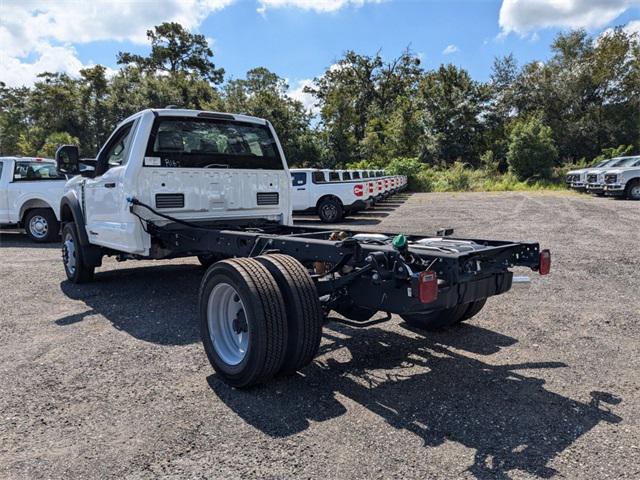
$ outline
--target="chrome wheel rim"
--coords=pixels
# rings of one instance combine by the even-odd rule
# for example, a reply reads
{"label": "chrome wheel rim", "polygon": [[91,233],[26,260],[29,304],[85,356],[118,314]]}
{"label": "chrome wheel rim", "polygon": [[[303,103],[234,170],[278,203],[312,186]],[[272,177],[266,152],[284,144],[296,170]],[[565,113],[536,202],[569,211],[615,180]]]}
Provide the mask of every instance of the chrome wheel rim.
{"label": "chrome wheel rim", "polygon": [[34,215],[29,222],[29,230],[32,235],[36,238],[41,239],[47,236],[49,226],[47,220],[43,217],[39,215]]}
{"label": "chrome wheel rim", "polygon": [[207,311],[207,319],[210,338],[215,351],[222,361],[229,365],[238,365],[246,356],[249,343],[249,330],[245,308],[241,299],[234,287],[226,283],[219,283],[212,290],[209,296]]}
{"label": "chrome wheel rim", "polygon": [[62,252],[63,256],[63,260],[65,267],[69,273],[73,275],[76,269],[76,251],[75,246],[72,235],[69,233],[67,233],[64,240],[63,245]]}

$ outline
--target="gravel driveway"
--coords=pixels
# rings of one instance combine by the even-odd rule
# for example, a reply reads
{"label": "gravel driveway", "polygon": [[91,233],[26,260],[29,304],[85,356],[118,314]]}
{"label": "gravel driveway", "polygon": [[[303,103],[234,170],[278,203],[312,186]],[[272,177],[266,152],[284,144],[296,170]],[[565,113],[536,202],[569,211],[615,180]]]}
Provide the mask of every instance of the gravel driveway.
{"label": "gravel driveway", "polygon": [[427,336],[407,329],[399,318],[361,331],[336,323],[326,325],[319,357],[300,374],[248,391],[236,391],[223,384],[211,370],[200,343],[195,309],[201,270],[194,259],[152,263],[106,260],[92,284],[77,286],[66,282],[57,246],[32,245],[23,234],[0,232],[0,478],[35,478],[332,478],[640,478],[640,203],[562,193],[498,193],[494,194],[418,194],[396,198],[345,223],[374,230],[433,233],[439,227],[453,226],[458,236],[539,241],[553,252],[553,273],[547,277],[532,276],[532,284],[490,299],[483,311],[468,324]]}

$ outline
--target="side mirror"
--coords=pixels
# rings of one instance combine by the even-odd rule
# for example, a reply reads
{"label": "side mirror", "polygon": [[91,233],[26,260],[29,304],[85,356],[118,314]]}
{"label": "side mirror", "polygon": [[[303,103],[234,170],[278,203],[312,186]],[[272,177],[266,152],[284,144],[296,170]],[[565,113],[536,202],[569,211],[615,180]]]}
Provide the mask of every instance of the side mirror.
{"label": "side mirror", "polygon": [[80,158],[78,145],[62,145],[57,150],[55,154],[55,158],[58,171],[63,174],[72,176],[80,173],[80,164],[79,160]]}

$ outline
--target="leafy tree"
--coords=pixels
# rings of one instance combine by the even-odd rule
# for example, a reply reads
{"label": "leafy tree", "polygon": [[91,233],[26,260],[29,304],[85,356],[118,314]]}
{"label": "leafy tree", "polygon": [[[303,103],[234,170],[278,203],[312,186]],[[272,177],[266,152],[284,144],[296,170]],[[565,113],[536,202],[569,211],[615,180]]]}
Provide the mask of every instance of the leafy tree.
{"label": "leafy tree", "polygon": [[117,58],[118,64],[125,65],[134,65],[150,73],[164,72],[175,74],[180,72],[198,75],[216,85],[223,82],[224,70],[216,67],[212,60],[213,54],[204,35],[189,33],[180,23],[170,22],[165,22],[147,31],[147,36],[151,42],[151,52],[147,57],[127,52],[119,52]]}
{"label": "leafy tree", "polygon": [[47,136],[44,144],[37,153],[37,155],[42,157],[53,158],[57,149],[62,145],[70,144],[75,145],[79,145],[79,139],[71,135],[66,132],[53,132]]}
{"label": "leafy tree", "polygon": [[319,148],[310,127],[310,115],[305,109],[302,103],[289,97],[287,93],[289,87],[284,79],[263,67],[258,67],[247,72],[246,78],[233,80],[225,85],[222,98],[224,110],[235,113],[242,113],[268,119],[273,125],[283,146],[288,161],[292,164],[304,165],[312,163],[319,157]]}
{"label": "leafy tree", "polygon": [[4,83],[0,82],[0,154],[9,155],[18,153],[18,144],[20,139],[20,135],[28,128],[28,111],[27,106],[30,93],[29,89],[25,87],[15,88],[8,88]]}
{"label": "leafy tree", "polygon": [[478,156],[479,146],[484,127],[481,120],[485,102],[489,99],[489,90],[483,85],[471,79],[467,71],[450,64],[425,74],[420,84],[419,93],[420,102],[422,106],[425,135],[421,157],[433,163],[440,162],[450,165],[459,158],[471,163],[475,163]]}
{"label": "leafy tree", "polygon": [[554,143],[551,129],[542,123],[541,119],[536,116],[517,122],[513,128],[510,137],[507,159],[511,171],[521,180],[527,180],[533,178],[549,178],[551,174],[551,169],[557,159],[558,153]]}

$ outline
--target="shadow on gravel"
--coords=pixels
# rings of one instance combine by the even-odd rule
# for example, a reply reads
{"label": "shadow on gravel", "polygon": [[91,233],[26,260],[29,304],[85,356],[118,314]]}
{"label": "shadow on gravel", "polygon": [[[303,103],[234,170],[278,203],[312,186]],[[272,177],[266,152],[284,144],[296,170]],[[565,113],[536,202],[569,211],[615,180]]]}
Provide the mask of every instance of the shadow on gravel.
{"label": "shadow on gravel", "polygon": [[200,340],[199,329],[197,322],[197,299],[199,286],[204,270],[198,265],[166,265],[160,265],[116,270],[96,273],[96,282],[78,285],[65,281],[60,284],[61,291],[70,298],[84,302],[91,309],[81,314],[72,315],[56,320],[57,325],[66,326],[82,321],[85,317],[97,314],[102,315],[118,329],[124,331],[138,339],[163,345],[180,345],[189,344]]}
{"label": "shadow on gravel", "polygon": [[0,248],[16,248],[25,249],[29,248],[46,249],[56,249],[60,248],[59,242],[45,243],[37,243],[33,241],[24,233],[19,230],[6,232],[0,232]]}
{"label": "shadow on gravel", "polygon": [[[622,419],[600,406],[604,403],[617,404],[621,399],[604,392],[592,392],[589,404],[577,401],[544,389],[544,380],[520,372],[542,369],[567,367],[557,362],[493,365],[460,353],[465,351],[488,356],[518,340],[482,328],[467,325],[423,338],[412,338],[377,328],[355,331],[346,326],[332,324],[325,328],[325,341],[318,360],[299,374],[250,391],[232,390],[212,374],[208,379],[211,389],[245,421],[272,437],[285,437],[308,429],[310,421],[319,422],[342,416],[347,410],[335,395],[347,397],[380,416],[392,427],[409,431],[419,437],[426,447],[436,447],[447,441],[457,442],[475,451],[474,463],[466,469],[477,478],[510,478],[507,472],[517,469],[542,478],[550,478],[558,472],[546,464],[601,421],[616,423]],[[350,354],[351,360],[344,363],[321,357],[324,352],[341,350],[340,355]],[[407,436],[407,442],[413,442],[414,436]]]}

